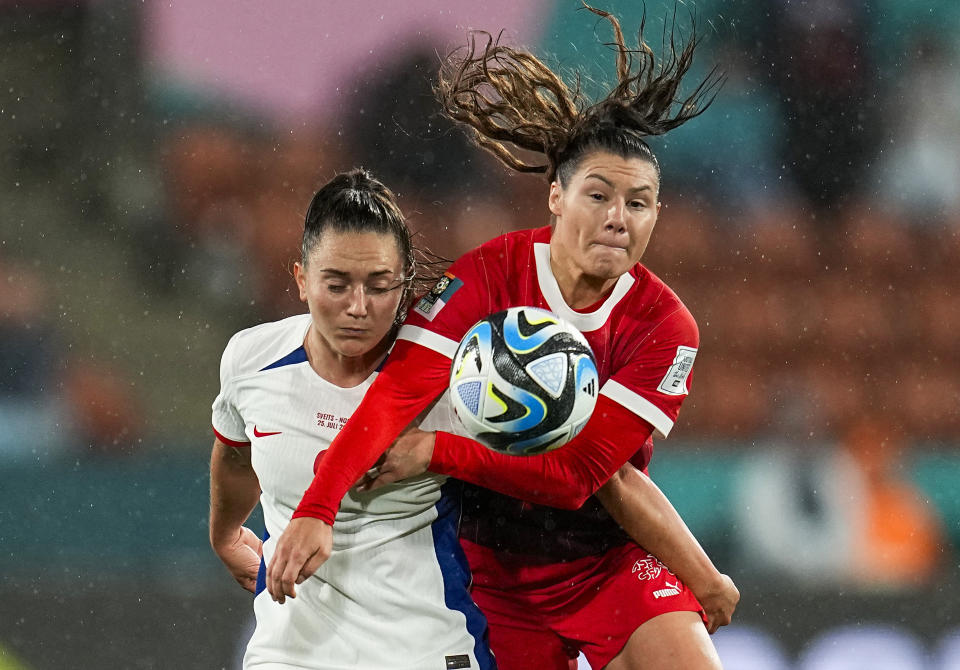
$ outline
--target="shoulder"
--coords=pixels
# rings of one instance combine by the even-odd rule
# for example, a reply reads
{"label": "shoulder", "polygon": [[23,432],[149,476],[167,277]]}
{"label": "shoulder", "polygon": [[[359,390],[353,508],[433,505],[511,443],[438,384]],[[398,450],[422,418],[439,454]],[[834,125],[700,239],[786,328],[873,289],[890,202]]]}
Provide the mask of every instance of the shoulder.
{"label": "shoulder", "polygon": [[699,342],[699,330],[694,316],[680,298],[661,278],[644,266],[638,263],[631,271],[635,281],[630,297],[631,306],[626,312],[632,319],[643,323],[647,329],[664,333],[668,332],[687,341]]}
{"label": "shoulder", "polygon": [[550,235],[550,227],[544,227],[510,232],[497,236],[468,252],[462,257],[489,264],[489,263],[508,265],[515,259],[526,259],[531,254],[535,244],[539,242],[549,243]]}
{"label": "shoulder", "polygon": [[493,290],[501,284],[504,278],[534,265],[534,247],[537,242],[549,242],[549,227],[546,228],[514,231],[497,236],[465,253],[454,262],[434,289],[435,292],[444,291],[449,283],[471,285],[482,290]]}
{"label": "shoulder", "polygon": [[302,347],[304,338],[310,322],[310,314],[300,314],[277,321],[260,324],[240,331],[232,336],[225,347],[221,364],[221,373],[223,378],[238,376],[259,371]]}

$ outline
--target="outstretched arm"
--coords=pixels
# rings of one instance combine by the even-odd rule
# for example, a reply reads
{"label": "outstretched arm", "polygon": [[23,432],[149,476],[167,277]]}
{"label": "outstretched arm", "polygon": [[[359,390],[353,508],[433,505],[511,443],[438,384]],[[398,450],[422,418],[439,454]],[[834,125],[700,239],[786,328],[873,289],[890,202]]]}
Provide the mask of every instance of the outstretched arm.
{"label": "outstretched arm", "polygon": [[329,557],[332,550],[332,525],[343,496],[376,461],[407,425],[446,388],[449,369],[449,357],[408,341],[398,340],[385,366],[369,389],[360,405],[320,460],[312,482],[279,540],[267,571],[267,588],[274,600],[283,603],[286,596],[295,597],[295,586],[314,573]]}
{"label": "outstretched arm", "polygon": [[627,463],[617,471],[597,493],[597,497],[610,514],[635,541],[658,558],[689,587],[704,609],[708,619],[708,629],[711,634],[721,626],[729,624],[740,595],[732,580],[718,571],[668,499],[649,477]]}
{"label": "outstretched arm", "polygon": [[417,344],[399,339],[386,363],[359,406],[319,462],[312,482],[294,513],[292,518],[313,517],[332,525],[343,496],[376,461],[397,437],[448,385],[449,358]]}
{"label": "outstretched arm", "polygon": [[531,456],[517,456],[496,452],[471,439],[440,431],[435,433],[413,430],[400,437],[387,453],[376,480],[365,479],[362,484],[364,489],[372,489],[428,471],[445,474],[528,502],[566,509],[577,509],[599,488],[645,443],[652,431],[651,426],[621,405],[601,395],[591,418],[581,433],[567,444],[547,453]]}
{"label": "outstretched arm", "polygon": [[592,416],[582,431],[566,445],[544,454],[522,457],[496,452],[471,439],[439,431],[428,468],[432,472],[452,476],[528,502],[566,509],[577,509],[599,488],[643,445],[653,430],[649,424],[618,403],[601,394]]}

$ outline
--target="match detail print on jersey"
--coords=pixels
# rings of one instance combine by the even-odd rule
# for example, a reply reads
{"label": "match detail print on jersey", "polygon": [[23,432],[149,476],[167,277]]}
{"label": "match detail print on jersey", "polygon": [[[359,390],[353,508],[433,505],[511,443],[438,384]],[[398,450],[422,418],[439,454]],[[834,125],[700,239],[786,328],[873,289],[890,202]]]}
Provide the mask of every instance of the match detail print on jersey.
{"label": "match detail print on jersey", "polygon": [[417,304],[413,309],[429,321],[432,321],[457,290],[463,286],[463,281],[457,278],[449,272],[445,272],[437,283]]}
{"label": "match detail print on jersey", "polygon": [[670,395],[678,396],[689,394],[686,382],[695,359],[697,349],[679,345],[672,364],[658,387],[658,391]]}

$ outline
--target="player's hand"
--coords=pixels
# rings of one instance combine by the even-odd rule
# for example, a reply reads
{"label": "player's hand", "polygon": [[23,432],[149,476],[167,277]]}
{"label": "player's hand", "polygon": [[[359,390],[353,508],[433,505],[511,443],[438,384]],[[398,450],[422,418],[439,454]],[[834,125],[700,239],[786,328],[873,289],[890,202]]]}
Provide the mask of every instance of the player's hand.
{"label": "player's hand", "polygon": [[372,468],[362,479],[359,487],[360,491],[370,491],[403,479],[419,475],[427,471],[432,458],[436,437],[436,432],[427,432],[412,428],[403,433],[385,453],[382,463],[377,467]]}
{"label": "player's hand", "polygon": [[280,537],[266,575],[267,588],[273,600],[283,604],[286,596],[296,598],[295,584],[300,584],[317,570],[331,555],[333,542],[332,533],[332,526],[319,519],[307,517],[300,517],[291,520],[287,527]]}
{"label": "player's hand", "polygon": [[215,552],[234,578],[242,587],[251,592],[255,592],[256,584],[262,553],[262,542],[255,533],[245,526],[241,526],[236,536],[231,540],[212,545]]}
{"label": "player's hand", "polygon": [[363,491],[368,491],[370,482],[374,481],[379,474],[381,467],[384,463],[386,455],[382,454],[372,467],[364,474],[359,478],[355,484],[358,490]]}
{"label": "player's hand", "polygon": [[707,625],[708,631],[711,635],[722,626],[728,625],[731,621],[732,616],[740,598],[740,593],[731,578],[724,574],[719,574],[719,578],[714,581],[703,593],[694,593],[704,610],[708,621]]}

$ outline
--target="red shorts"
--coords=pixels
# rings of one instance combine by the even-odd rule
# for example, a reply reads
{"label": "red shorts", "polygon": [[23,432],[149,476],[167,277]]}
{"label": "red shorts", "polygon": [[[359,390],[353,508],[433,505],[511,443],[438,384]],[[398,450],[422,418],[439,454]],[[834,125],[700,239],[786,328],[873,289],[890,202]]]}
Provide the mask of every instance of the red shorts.
{"label": "red shorts", "polygon": [[636,544],[630,543],[601,554],[563,563],[533,564],[498,553],[489,548],[460,539],[473,573],[472,597],[488,619],[491,645],[499,670],[565,670],[576,667],[576,657],[581,650],[593,668],[601,669],[618,655],[631,635],[639,626],[657,615],[677,611],[695,611],[707,622],[702,608],[689,590],[657,559]]}

